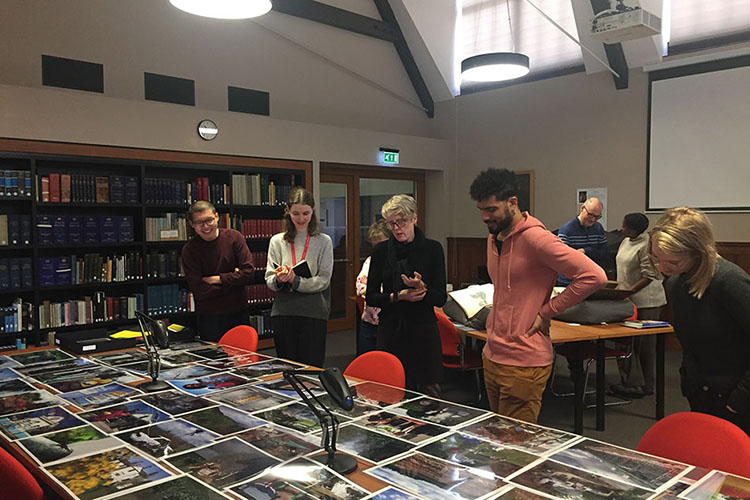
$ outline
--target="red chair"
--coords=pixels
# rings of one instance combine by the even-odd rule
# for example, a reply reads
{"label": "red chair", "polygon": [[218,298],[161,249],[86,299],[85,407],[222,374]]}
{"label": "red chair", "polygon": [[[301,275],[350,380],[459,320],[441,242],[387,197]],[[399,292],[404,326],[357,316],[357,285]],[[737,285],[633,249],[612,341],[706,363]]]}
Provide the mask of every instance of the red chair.
{"label": "red chair", "polygon": [[384,351],[370,351],[359,356],[350,363],[344,372],[344,375],[365,380],[371,381],[396,387],[403,389],[405,386],[405,374],[403,366],[399,359],[394,355]]}
{"label": "red chair", "polygon": [[741,429],[727,420],[711,415],[694,412],[680,412],[668,416],[653,425],[645,434],[638,445],[637,450],[646,453],[700,467],[718,470],[750,478],[750,437]]}
{"label": "red chair", "polygon": [[440,312],[436,311],[437,320],[437,324],[441,339],[443,360],[443,368],[466,371],[474,371],[478,394],[481,401],[482,395],[480,372],[483,368],[483,364],[480,349],[467,349],[462,337],[458,333],[456,327],[447,316]]}
{"label": "red chair", "polygon": [[32,500],[43,500],[45,496],[44,492],[37,481],[27,469],[16,459],[4,449],[0,447],[0,484],[2,488],[1,498]]}
{"label": "red chair", "polygon": [[223,335],[219,341],[219,345],[224,345],[255,352],[258,346],[258,336],[257,332],[253,327],[246,325],[239,325],[232,328]]}

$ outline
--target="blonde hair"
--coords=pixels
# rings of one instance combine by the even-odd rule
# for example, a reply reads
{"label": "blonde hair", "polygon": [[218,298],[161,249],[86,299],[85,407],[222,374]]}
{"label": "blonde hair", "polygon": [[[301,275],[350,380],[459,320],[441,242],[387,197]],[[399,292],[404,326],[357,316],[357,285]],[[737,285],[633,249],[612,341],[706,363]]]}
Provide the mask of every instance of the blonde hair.
{"label": "blonde hair", "polygon": [[374,244],[374,241],[382,238],[387,240],[390,236],[390,232],[387,227],[385,219],[378,219],[369,226],[368,233],[368,241],[372,244]]}
{"label": "blonde hair", "polygon": [[404,194],[393,195],[389,200],[385,202],[381,208],[381,215],[385,218],[389,217],[393,215],[398,215],[407,219],[411,219],[417,215],[417,205],[415,200],[412,196]]}
{"label": "blonde hair", "polygon": [[707,216],[700,210],[688,207],[675,207],[666,211],[662,217],[658,220],[649,233],[652,243],[657,245],[666,252],[680,256],[689,256],[694,258],[694,265],[685,273],[690,293],[698,299],[701,299],[708,287],[715,273],[717,260],[720,257],[717,252],[711,224]]}

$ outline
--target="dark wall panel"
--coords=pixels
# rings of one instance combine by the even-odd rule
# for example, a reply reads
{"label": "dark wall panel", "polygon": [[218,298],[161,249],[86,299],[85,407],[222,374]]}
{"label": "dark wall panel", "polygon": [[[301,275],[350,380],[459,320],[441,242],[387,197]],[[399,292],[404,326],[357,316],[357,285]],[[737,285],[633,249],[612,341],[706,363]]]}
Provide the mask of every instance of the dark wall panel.
{"label": "dark wall panel", "polygon": [[228,88],[228,110],[232,111],[270,116],[270,110],[269,93],[267,92],[230,86]]}
{"label": "dark wall panel", "polygon": [[78,60],[46,55],[42,55],[42,85],[102,93],[104,92],[104,85],[103,64],[89,62]]}
{"label": "dark wall panel", "polygon": [[195,84],[194,80],[157,74],[145,72],[144,75],[145,99],[148,100],[195,106]]}

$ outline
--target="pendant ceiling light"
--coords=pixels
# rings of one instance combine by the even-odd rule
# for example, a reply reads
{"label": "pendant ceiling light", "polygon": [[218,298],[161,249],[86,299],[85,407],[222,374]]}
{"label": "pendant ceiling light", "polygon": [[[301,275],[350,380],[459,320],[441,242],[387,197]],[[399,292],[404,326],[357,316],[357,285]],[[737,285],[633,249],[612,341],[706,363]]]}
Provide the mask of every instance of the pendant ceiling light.
{"label": "pendant ceiling light", "polygon": [[267,13],[272,7],[271,0],[170,0],[170,3],[175,7],[186,12],[200,16],[221,19],[246,19],[260,16]]}
{"label": "pendant ceiling light", "polygon": [[[478,54],[465,59],[461,62],[461,74],[462,82],[496,82],[514,79],[524,76],[529,73],[529,57],[515,51],[515,43],[510,12],[509,1],[505,0],[512,47],[512,52],[497,52]],[[474,48],[476,49],[483,9],[483,1],[480,5],[479,21],[475,34]],[[494,18],[490,29],[496,29]],[[497,8],[493,6],[493,15]]]}

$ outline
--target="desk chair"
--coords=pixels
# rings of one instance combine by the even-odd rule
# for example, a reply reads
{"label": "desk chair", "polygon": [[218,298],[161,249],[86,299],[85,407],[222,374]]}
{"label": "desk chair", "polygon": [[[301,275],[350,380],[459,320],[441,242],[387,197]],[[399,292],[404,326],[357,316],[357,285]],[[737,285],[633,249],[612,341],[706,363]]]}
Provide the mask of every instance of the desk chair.
{"label": "desk chair", "polygon": [[468,349],[464,343],[462,336],[459,335],[455,326],[446,315],[436,311],[437,320],[437,324],[441,339],[443,360],[442,363],[444,368],[448,369],[474,372],[478,396],[480,402],[482,398],[482,390],[480,374],[483,368],[483,364],[480,349]]}
{"label": "desk chair", "polygon": [[9,499],[38,500],[44,500],[45,496],[44,492],[37,481],[32,475],[20,462],[4,449],[0,447],[0,483],[2,490],[0,497]]}
{"label": "desk chair", "polygon": [[246,325],[239,325],[232,328],[223,335],[219,341],[219,345],[224,345],[255,352],[258,346],[258,336],[257,332],[253,327]]}
{"label": "desk chair", "polygon": [[[561,397],[573,396],[574,392],[560,393],[556,391],[554,385],[557,368],[557,354],[561,354],[567,358],[571,358],[575,356],[576,346],[571,343],[567,343],[554,346],[555,357],[553,362],[552,371],[548,384],[550,391],[554,396]],[[596,360],[596,353],[597,347],[596,342],[590,341],[585,341],[582,347],[582,352],[584,367],[584,388],[583,386],[584,397],[588,394],[595,394],[597,391],[587,391],[591,364]],[[609,360],[628,359],[632,354],[632,342],[628,344],[616,343],[612,346],[605,345],[605,361]],[[633,403],[630,399],[622,398],[618,396],[611,396],[616,400],[605,402],[605,406],[613,406]],[[585,408],[594,408],[596,404],[588,404]]]}
{"label": "desk chair", "polygon": [[343,375],[366,380],[401,388],[405,388],[405,374],[403,366],[399,359],[394,355],[384,351],[370,351],[355,358],[348,366]]}
{"label": "desk chair", "polygon": [[750,437],[741,429],[727,420],[711,415],[694,412],[680,412],[668,416],[653,425],[644,435],[638,445],[637,450],[646,453],[708,469],[715,469],[750,478]]}

